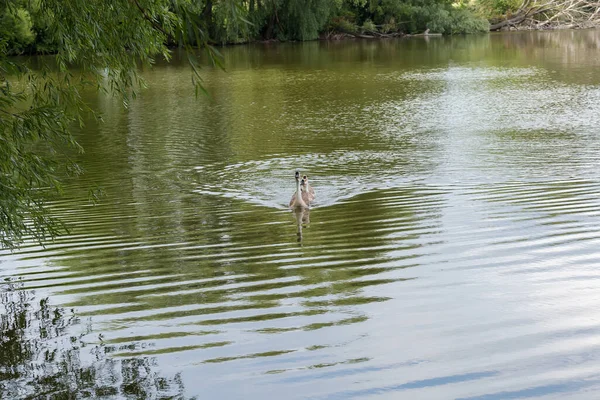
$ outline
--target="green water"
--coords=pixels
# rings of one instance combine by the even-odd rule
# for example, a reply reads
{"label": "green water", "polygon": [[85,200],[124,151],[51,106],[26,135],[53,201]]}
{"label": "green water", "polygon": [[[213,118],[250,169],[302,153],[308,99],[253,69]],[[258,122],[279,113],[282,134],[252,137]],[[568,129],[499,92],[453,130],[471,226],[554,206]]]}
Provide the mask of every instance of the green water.
{"label": "green water", "polygon": [[[29,244],[14,254],[0,254],[0,278],[8,279],[1,297],[0,398],[28,398],[51,392],[50,398],[96,397],[101,398],[271,398],[580,399],[600,396],[600,272],[600,30],[510,33],[480,36],[251,45],[223,48],[227,72],[204,68],[202,75],[211,98],[195,99],[188,66],[176,60],[143,73],[148,85],[126,111],[116,98],[90,92],[85,97],[104,117],[102,125],[91,120],[76,136],[86,152],[77,157],[87,173],[66,183],[65,196],[51,203],[52,212],[70,225],[71,233],[44,248]],[[296,168],[308,175],[318,197],[310,210],[300,215],[288,210]],[[88,190],[98,185],[106,194],[97,205],[88,203]]]}

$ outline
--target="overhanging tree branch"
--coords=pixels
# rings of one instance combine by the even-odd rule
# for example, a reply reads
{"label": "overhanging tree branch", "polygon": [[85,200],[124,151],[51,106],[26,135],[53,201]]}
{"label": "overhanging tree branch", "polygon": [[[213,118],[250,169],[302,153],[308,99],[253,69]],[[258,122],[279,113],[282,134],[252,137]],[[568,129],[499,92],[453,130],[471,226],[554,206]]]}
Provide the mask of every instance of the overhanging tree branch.
{"label": "overhanging tree branch", "polygon": [[164,29],[160,24],[158,24],[156,20],[149,15],[148,14],[146,10],[141,6],[138,0],[130,0],[130,2],[134,4],[139,10],[144,18],[145,19],[150,22],[153,27],[158,30],[162,33],[167,37],[171,37],[170,36]]}
{"label": "overhanging tree branch", "polygon": [[490,31],[499,30],[507,26],[525,25],[535,29],[542,29],[564,27],[583,27],[594,26],[600,24],[600,0],[554,0],[548,1],[524,0],[522,4],[518,9],[515,15],[497,23],[490,25]]}

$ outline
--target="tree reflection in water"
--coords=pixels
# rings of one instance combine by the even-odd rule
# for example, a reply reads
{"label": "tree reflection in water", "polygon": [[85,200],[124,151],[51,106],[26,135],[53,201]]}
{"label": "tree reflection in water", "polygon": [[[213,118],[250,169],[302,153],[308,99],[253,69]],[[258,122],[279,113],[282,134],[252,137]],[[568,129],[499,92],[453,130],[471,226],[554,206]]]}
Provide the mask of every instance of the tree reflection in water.
{"label": "tree reflection in water", "polygon": [[[32,291],[23,290],[19,281],[8,281],[0,285],[0,399],[29,399],[33,398],[56,399],[96,398],[173,399],[183,399],[184,386],[178,374],[172,378],[162,377],[157,371],[156,359],[147,357],[120,359],[112,359],[107,354],[122,349],[112,346],[87,344],[81,339],[91,332],[91,324],[83,325],[74,312],[50,306],[48,298],[37,301]],[[82,333],[75,337],[69,333],[74,325],[82,325]]]}

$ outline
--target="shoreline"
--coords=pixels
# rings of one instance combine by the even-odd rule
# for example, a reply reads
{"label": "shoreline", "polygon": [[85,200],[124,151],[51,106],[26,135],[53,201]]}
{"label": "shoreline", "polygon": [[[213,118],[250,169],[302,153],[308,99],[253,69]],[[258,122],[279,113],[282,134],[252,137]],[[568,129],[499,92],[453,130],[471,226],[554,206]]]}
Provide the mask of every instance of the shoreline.
{"label": "shoreline", "polygon": [[[274,44],[291,43],[320,41],[327,42],[327,41],[336,42],[348,40],[365,40],[369,41],[376,40],[404,38],[437,38],[470,35],[481,35],[493,33],[512,32],[530,32],[537,31],[542,32],[571,30],[575,31],[584,30],[600,29],[600,25],[581,26],[579,25],[564,25],[537,27],[529,25],[516,26],[512,25],[505,25],[497,29],[491,29],[486,32],[466,34],[446,34],[425,32],[416,34],[407,34],[398,32],[387,34],[378,33],[370,34],[353,34],[342,32],[330,32],[325,34],[321,34],[318,38],[304,41],[271,39],[261,40],[254,40],[226,43],[210,43],[210,46],[220,47],[224,47],[253,44]],[[47,52],[26,52],[19,54],[14,54],[7,57],[49,56],[57,54],[56,50]],[[167,47],[173,51],[179,48],[177,45],[171,45]],[[201,47],[195,47],[197,51]]]}

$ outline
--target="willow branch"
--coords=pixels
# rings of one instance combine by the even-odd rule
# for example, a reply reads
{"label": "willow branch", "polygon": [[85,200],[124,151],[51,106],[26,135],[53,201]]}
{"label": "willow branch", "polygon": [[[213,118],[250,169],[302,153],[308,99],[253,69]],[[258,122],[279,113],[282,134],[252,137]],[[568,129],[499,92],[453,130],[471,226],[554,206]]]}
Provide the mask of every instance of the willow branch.
{"label": "willow branch", "polygon": [[1,112],[8,115],[8,116],[16,118],[23,120],[26,118],[18,114],[12,113],[8,111],[1,109],[0,108],[0,112]]}
{"label": "willow branch", "polygon": [[146,20],[150,22],[153,27],[161,32],[168,37],[170,36],[156,21],[156,20],[151,17],[147,12],[140,4],[138,0],[130,0],[131,3],[135,4]]}

